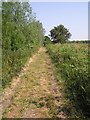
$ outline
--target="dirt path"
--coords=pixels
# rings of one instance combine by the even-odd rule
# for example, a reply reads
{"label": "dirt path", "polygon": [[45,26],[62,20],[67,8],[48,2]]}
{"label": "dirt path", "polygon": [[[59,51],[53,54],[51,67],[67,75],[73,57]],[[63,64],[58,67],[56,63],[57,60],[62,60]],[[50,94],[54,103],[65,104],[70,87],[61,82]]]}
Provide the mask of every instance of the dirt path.
{"label": "dirt path", "polygon": [[[37,54],[34,55],[28,60],[26,64],[22,69],[20,73],[17,77],[13,78],[12,82],[10,86],[4,90],[3,95],[2,101],[3,105],[2,113],[3,112],[4,112],[7,107],[11,104],[13,96],[16,91],[17,88],[21,81],[21,77],[25,75],[29,68],[30,63],[33,61],[36,55]],[[40,48],[38,52],[41,50]]]}
{"label": "dirt path", "polygon": [[21,72],[18,78],[13,80],[13,81],[10,88],[6,89],[4,94],[3,101],[4,110],[3,117],[10,118],[49,118],[54,117],[63,118],[67,118],[65,104],[64,106],[63,89],[63,83],[61,82],[59,82],[59,86],[55,76],[54,66],[53,66],[45,48],[40,48],[40,49],[37,54],[34,55],[29,61]]}

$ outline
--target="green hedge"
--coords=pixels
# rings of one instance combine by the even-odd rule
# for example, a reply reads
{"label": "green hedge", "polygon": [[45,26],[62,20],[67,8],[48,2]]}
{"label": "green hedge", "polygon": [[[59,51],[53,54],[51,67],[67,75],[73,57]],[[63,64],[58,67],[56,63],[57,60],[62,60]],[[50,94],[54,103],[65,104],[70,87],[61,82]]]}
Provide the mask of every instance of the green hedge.
{"label": "green hedge", "polygon": [[36,16],[33,15],[32,9],[29,3],[25,2],[24,3],[18,2],[12,3],[14,2],[3,2],[2,5],[2,62],[2,84],[4,89],[7,85],[9,85],[12,79],[12,77],[16,76],[20,71],[21,69],[24,65],[28,59],[28,58],[32,56],[32,54],[36,52],[39,48],[41,45],[41,41],[43,41],[43,36],[44,36],[43,32],[43,28],[42,23],[36,20]]}

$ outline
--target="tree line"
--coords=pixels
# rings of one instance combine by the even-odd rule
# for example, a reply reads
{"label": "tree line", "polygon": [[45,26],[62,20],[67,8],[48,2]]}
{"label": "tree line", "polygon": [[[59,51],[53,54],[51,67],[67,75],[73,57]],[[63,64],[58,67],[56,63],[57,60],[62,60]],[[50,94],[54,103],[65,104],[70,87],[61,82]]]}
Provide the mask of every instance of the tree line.
{"label": "tree line", "polygon": [[57,43],[62,43],[60,44],[67,43],[90,43],[90,41],[88,40],[74,40],[70,41],[69,39],[70,39],[72,35],[69,30],[70,29],[67,29],[64,25],[60,24],[61,25],[55,26],[52,30],[51,28],[50,33],[47,37],[46,35],[44,41],[45,39],[44,44],[44,45],[50,43],[56,44]]}
{"label": "tree line", "polygon": [[44,31],[42,23],[37,20],[35,14],[33,13],[31,5],[27,2],[14,2],[16,3],[10,2],[3,2],[2,5],[2,54],[2,62],[3,60],[2,67],[2,84],[4,88],[7,84],[9,84],[13,76],[17,75],[17,74],[21,69],[23,65],[24,65],[28,58],[29,57],[33,54],[33,52],[37,51],[38,49],[42,44],[44,37]]}

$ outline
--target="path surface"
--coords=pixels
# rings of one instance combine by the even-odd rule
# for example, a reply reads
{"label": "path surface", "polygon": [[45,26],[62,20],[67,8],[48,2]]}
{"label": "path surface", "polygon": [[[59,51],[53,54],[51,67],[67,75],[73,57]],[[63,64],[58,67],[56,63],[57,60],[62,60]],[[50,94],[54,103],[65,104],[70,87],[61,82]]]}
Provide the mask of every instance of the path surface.
{"label": "path surface", "polygon": [[49,118],[54,117],[63,118],[67,118],[66,112],[65,111],[66,109],[64,105],[63,90],[63,83],[61,82],[58,83],[55,76],[55,72],[53,64],[52,64],[48,54],[47,53],[46,49],[42,47],[38,52],[38,53],[33,56],[26,65],[21,72],[18,78],[14,79],[12,83],[10,88],[6,89],[4,94],[3,101],[4,110],[3,117],[10,118]]}

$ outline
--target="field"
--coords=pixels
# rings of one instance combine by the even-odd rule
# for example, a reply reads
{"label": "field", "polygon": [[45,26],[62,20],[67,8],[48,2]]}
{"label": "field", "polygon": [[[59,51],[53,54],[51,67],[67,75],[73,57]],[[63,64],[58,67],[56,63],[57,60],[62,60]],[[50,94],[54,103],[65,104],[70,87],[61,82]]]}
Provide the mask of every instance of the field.
{"label": "field", "polygon": [[47,47],[49,53],[52,59],[52,60],[56,67],[58,80],[60,80],[60,78],[61,74],[64,79],[65,83],[66,97],[70,99],[70,101],[72,101],[79,111],[82,110],[82,111],[85,115],[89,115],[90,111],[90,84],[89,80],[90,76],[89,74],[89,70],[88,65],[89,67],[89,61],[90,63],[88,56],[88,44],[80,43],[68,43],[64,44],[54,44],[56,45],[49,44]]}
{"label": "field", "polygon": [[[44,36],[47,31],[43,26],[42,22],[38,20],[36,15],[34,12],[30,2],[2,2],[0,11],[2,14],[2,42],[0,50],[0,60],[1,58],[0,65],[1,69],[0,70],[0,74],[2,86],[0,86],[0,91],[3,91],[3,95],[2,100],[0,106],[3,105],[2,114],[3,119],[4,118],[59,118],[63,119],[74,118],[74,120],[78,118],[88,120],[90,117],[90,86],[89,63],[90,63],[88,46],[90,42],[86,41],[69,41],[69,39],[73,33],[70,33],[68,28],[61,24],[51,29],[49,36]],[[51,22],[48,19],[47,22]],[[43,14],[45,18],[45,14]],[[51,12],[50,15],[51,18]]]}

